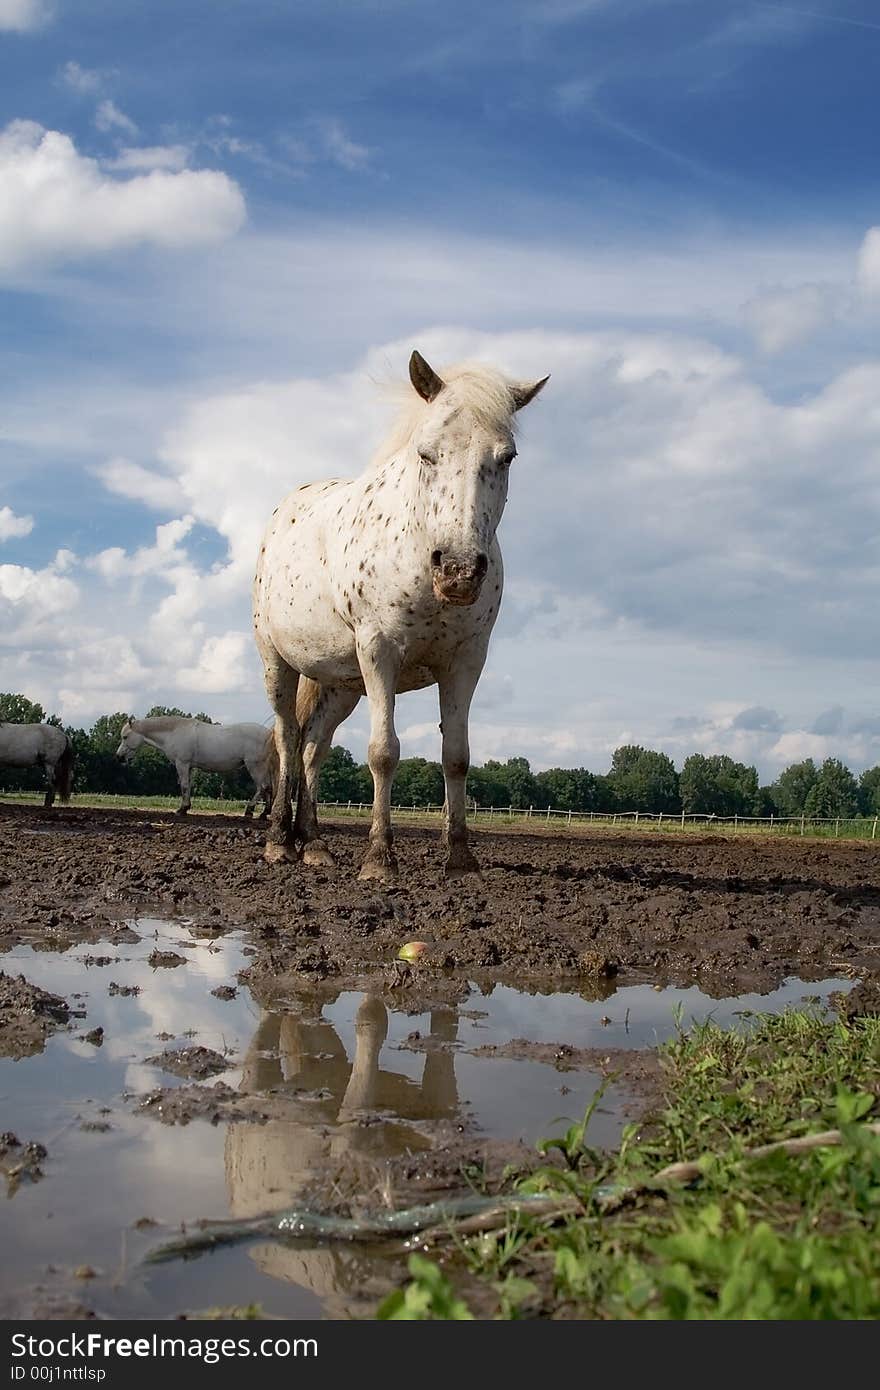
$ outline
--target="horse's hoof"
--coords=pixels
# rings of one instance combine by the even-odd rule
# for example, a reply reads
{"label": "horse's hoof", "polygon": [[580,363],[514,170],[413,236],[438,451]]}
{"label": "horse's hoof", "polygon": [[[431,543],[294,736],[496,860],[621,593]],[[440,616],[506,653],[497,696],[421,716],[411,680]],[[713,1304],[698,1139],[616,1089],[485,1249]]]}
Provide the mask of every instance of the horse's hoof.
{"label": "horse's hoof", "polygon": [[189,811],[190,807],[182,807],[178,808],[175,814],[178,818],[185,818]]}
{"label": "horse's hoof", "polygon": [[370,854],[365,860],[358,875],[359,881],[365,881],[390,883],[396,881],[399,875],[398,865],[395,856],[389,851],[378,851],[374,854]]}
{"label": "horse's hoof", "polygon": [[281,842],[267,841],[263,857],[268,864],[291,863],[298,862],[295,847],[291,842]]}
{"label": "horse's hoof", "polygon": [[323,868],[335,868],[335,859],[327,847],[320,841],[313,841],[304,846],[302,857],[303,864],[310,867]]}

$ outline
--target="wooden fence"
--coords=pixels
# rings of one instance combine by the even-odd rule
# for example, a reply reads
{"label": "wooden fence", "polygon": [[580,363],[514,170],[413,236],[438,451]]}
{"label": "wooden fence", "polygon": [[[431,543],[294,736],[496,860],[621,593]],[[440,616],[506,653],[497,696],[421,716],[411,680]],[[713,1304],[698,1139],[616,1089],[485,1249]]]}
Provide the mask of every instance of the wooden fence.
{"label": "wooden fence", "polygon": [[[720,816],[713,813],[652,813],[636,811],[606,812],[564,810],[554,808],[481,807],[469,799],[468,818],[473,822],[525,820],[565,826],[584,825],[670,829],[718,829],[735,833],[761,830],[790,835],[830,835],[836,837],[877,839],[878,816],[822,818],[805,816],[785,817]],[[372,803],[334,801],[321,803],[320,808],[327,813],[340,812],[362,814],[372,812]],[[395,805],[391,810],[398,815],[438,815],[444,811],[443,805]]]}

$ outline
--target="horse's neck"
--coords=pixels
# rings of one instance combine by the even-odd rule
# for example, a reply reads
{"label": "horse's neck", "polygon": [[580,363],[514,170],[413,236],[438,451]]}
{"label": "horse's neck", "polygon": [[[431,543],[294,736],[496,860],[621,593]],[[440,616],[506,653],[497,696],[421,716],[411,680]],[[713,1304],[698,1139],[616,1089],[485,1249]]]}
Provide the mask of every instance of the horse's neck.
{"label": "horse's neck", "polygon": [[408,542],[415,547],[420,543],[426,530],[424,506],[420,496],[419,484],[420,476],[418,461],[413,458],[411,446],[407,444],[370,474],[365,476],[365,481],[382,482],[384,486],[380,495],[390,503],[393,498],[397,513],[404,516],[406,524],[399,549]]}

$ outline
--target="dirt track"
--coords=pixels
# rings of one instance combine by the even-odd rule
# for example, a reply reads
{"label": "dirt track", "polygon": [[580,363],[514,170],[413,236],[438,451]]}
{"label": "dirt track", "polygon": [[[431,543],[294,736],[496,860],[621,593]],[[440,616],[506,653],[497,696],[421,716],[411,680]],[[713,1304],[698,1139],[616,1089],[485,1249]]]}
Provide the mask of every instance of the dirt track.
{"label": "dirt track", "polygon": [[409,986],[418,997],[456,989],[465,980],[502,978],[539,989],[550,979],[581,977],[577,988],[601,992],[605,978],[699,984],[716,995],[773,988],[791,973],[812,979],[830,973],[880,975],[880,844],[758,838],[599,834],[590,838],[480,832],[473,838],[484,876],[446,884],[437,834],[401,827],[396,836],[402,878],[389,890],[356,882],[357,866],[365,850],[366,826],[330,826],[326,837],[339,865],[334,871],[268,866],[261,860],[262,832],[237,818],[191,816],[186,822],[155,813],[68,808],[46,813],[31,806],[0,806],[0,953],[19,940],[49,949],[112,937],[131,916],[181,914],[215,928],[246,927],[256,948],[248,983],[266,995],[289,974],[347,983],[384,974],[384,988],[404,988],[393,963],[400,944],[414,938],[432,943]]}

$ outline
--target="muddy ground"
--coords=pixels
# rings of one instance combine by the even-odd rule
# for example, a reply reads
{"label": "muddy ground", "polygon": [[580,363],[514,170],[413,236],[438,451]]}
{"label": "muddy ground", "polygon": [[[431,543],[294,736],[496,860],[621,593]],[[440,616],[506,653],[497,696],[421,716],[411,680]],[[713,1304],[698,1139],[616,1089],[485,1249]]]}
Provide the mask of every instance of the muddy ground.
{"label": "muddy ground", "polygon": [[[254,955],[245,977],[252,991],[265,1000],[295,981],[367,986],[396,997],[410,990],[415,1005],[462,995],[467,978],[486,986],[499,979],[537,990],[572,980],[582,992],[643,980],[699,986],[715,996],[775,988],[787,975],[880,977],[880,843],[758,837],[597,833],[587,837],[477,831],[473,838],[483,876],[446,883],[437,833],[402,826],[396,833],[401,879],[390,889],[357,882],[357,869],[366,847],[366,824],[329,825],[326,839],[338,862],[335,870],[266,865],[261,856],[265,834],[259,826],[237,818],[73,808],[54,809],[0,805],[0,954],[18,941],[49,950],[84,941],[126,940],[132,916],[182,916],[218,930],[246,928]],[[400,945],[417,938],[431,947],[411,972],[395,959]]]}

